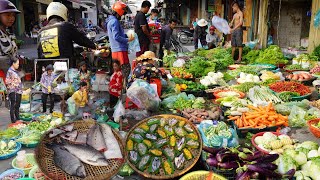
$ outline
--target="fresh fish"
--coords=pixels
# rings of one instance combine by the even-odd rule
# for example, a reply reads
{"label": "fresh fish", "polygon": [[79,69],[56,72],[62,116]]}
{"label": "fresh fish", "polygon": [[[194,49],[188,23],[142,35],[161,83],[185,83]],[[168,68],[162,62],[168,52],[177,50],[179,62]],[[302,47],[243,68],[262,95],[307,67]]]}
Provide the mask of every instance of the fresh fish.
{"label": "fresh fish", "polygon": [[178,120],[173,118],[171,119],[170,119],[168,124],[170,124],[168,125],[172,127],[175,126],[178,122]]}
{"label": "fresh fish", "polygon": [[60,137],[61,137],[66,140],[73,142],[74,142],[78,134],[78,131],[74,130],[75,131],[68,132],[60,135]]}
{"label": "fresh fish", "polygon": [[187,132],[192,133],[194,131],[190,124],[186,124],[184,127]]}
{"label": "fresh fish", "polygon": [[87,133],[78,133],[78,135],[74,143],[76,144],[80,144],[85,145],[87,140]]}
{"label": "fresh fish", "polygon": [[137,152],[135,151],[130,151],[129,154],[129,158],[131,162],[136,163],[140,160],[140,158]]}
{"label": "fresh fish", "polygon": [[103,152],[107,151],[107,147],[104,138],[100,129],[100,126],[96,124],[97,125],[92,126],[88,132],[87,140],[87,144],[94,148],[95,149],[101,152]]}
{"label": "fresh fish", "polygon": [[184,148],[185,144],[185,138],[184,137],[182,138],[177,142],[176,147],[177,150],[180,151]]}
{"label": "fresh fish", "polygon": [[157,140],[157,137],[155,135],[151,134],[146,134],[146,138],[150,140]]}
{"label": "fresh fish", "polygon": [[175,166],[178,168],[176,169],[181,169],[182,168],[185,161],[185,158],[183,153],[180,153],[182,154],[177,157],[176,156],[174,160]]}
{"label": "fresh fish", "polygon": [[48,147],[54,151],[54,163],[64,171],[69,174],[73,176],[77,176],[82,178],[86,177],[86,174],[84,166],[79,159],[72,154],[68,151],[62,146],[55,144],[53,145],[49,145]]}
{"label": "fresh fish", "polygon": [[51,130],[49,134],[49,138],[51,138],[56,137],[56,136],[61,134],[65,132],[66,131],[59,129],[55,128]]}
{"label": "fresh fish", "polygon": [[159,157],[155,157],[152,159],[150,171],[153,172],[158,172],[161,164],[161,161]]}
{"label": "fresh fish", "polygon": [[100,126],[102,134],[104,138],[104,141],[108,148],[107,151],[104,152],[104,155],[106,159],[121,159],[123,158],[121,150],[117,140],[114,135],[110,126],[106,124],[101,124]]}
{"label": "fresh fish", "polygon": [[70,132],[73,130],[74,126],[74,124],[73,123],[59,127],[60,129],[65,131]]}
{"label": "fresh fish", "polygon": [[102,153],[96,150],[90,146],[80,145],[75,145],[66,143],[66,144],[63,145],[68,151],[79,159],[83,162],[94,166],[107,166],[108,164],[107,160],[105,158]]}

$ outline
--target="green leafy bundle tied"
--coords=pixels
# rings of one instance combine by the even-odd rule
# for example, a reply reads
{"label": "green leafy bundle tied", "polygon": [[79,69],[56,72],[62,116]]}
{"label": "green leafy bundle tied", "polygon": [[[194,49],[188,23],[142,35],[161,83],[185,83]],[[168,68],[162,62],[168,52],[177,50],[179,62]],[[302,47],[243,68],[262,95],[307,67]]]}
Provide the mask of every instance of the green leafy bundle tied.
{"label": "green leafy bundle tied", "polygon": [[256,60],[255,62],[257,63],[272,64],[274,65],[279,64],[286,64],[288,62],[285,58],[279,46],[275,45],[272,45],[270,46],[261,52],[260,52],[259,56]]}
{"label": "green leafy bundle tied", "polygon": [[210,72],[215,72],[215,70],[216,64],[213,62],[207,60],[203,57],[195,56],[197,57],[192,58],[190,62],[188,63],[187,72],[191,73],[195,77],[201,77],[206,75]]}

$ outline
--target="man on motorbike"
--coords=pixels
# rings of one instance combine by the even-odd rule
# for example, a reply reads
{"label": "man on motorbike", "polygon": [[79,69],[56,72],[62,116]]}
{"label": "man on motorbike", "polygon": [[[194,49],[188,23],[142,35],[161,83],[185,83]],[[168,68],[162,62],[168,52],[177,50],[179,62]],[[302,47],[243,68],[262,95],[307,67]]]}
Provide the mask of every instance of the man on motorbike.
{"label": "man on motorbike", "polygon": [[124,3],[120,1],[118,1],[113,4],[112,9],[112,13],[106,21],[106,25],[110,43],[112,54],[112,59],[114,60],[118,60],[120,63],[124,80],[124,87],[126,87],[127,79],[129,75],[130,71],[130,66],[128,54],[128,42],[134,40],[134,37],[127,37],[125,33],[123,28],[120,23],[121,16],[122,16],[128,13],[132,13],[128,6]]}
{"label": "man on motorbike", "polygon": [[43,27],[39,32],[38,39],[38,57],[47,59],[64,58],[69,58],[71,67],[76,67],[76,61],[73,54],[73,42],[77,43],[78,45],[94,49],[96,48],[95,44],[91,41],[73,25],[67,22],[68,18],[68,10],[66,6],[61,3],[57,2],[51,2],[46,10],[48,22],[47,26]]}

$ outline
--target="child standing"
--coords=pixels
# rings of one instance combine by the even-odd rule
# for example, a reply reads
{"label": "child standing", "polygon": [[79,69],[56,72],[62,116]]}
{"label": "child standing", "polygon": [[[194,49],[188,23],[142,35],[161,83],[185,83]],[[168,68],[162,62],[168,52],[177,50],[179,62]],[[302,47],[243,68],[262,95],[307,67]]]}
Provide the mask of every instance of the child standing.
{"label": "child standing", "polygon": [[54,112],[53,111],[54,105],[54,94],[52,85],[55,78],[53,74],[53,67],[51,64],[46,67],[46,71],[43,73],[41,78],[40,83],[42,87],[42,97],[43,109],[43,113],[46,113],[47,109],[47,99],[49,95],[50,101],[50,113]]}
{"label": "child standing", "polygon": [[80,82],[80,89],[73,94],[72,97],[74,99],[78,113],[74,119],[72,120],[77,120],[82,119],[83,113],[86,112],[91,112],[92,114],[92,109],[91,109],[89,104],[88,103],[87,83],[85,82]]}
{"label": "child standing", "polygon": [[113,66],[113,73],[110,79],[109,87],[110,101],[110,106],[111,108],[115,106],[116,105],[118,101],[120,96],[121,96],[121,91],[123,87],[123,77],[120,65],[120,63],[118,60],[114,60],[112,64]]}

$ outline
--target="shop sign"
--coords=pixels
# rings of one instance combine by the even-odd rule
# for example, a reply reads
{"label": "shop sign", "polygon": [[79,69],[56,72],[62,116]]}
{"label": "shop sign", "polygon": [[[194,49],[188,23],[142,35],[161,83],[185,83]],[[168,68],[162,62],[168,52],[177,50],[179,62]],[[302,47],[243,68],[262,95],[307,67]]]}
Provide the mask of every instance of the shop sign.
{"label": "shop sign", "polygon": [[53,0],[37,0],[35,1],[43,4],[47,4],[47,5],[51,3]]}

